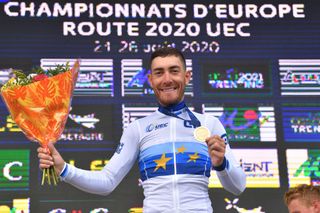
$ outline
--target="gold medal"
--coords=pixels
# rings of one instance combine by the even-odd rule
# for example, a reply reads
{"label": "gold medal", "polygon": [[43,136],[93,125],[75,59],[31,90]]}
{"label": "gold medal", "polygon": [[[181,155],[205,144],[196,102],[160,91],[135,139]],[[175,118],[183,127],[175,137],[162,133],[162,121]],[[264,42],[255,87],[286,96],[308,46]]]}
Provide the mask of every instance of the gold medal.
{"label": "gold medal", "polygon": [[201,127],[197,127],[194,131],[194,136],[196,140],[203,142],[205,142],[205,139],[209,137],[210,137],[211,134],[208,128],[204,126],[199,126]]}

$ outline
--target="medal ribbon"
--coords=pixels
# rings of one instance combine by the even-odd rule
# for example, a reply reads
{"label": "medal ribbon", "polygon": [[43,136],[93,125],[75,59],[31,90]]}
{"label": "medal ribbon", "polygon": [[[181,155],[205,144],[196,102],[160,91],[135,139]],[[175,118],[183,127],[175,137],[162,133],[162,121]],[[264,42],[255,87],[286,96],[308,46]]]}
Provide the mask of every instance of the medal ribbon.
{"label": "medal ribbon", "polygon": [[183,119],[172,112],[180,110],[184,108],[185,108],[191,120],[190,121],[194,128],[201,126],[201,124],[199,120],[197,118],[190,110],[187,106],[184,101],[183,101],[176,105],[172,105],[167,107],[162,107],[164,106],[159,105],[158,111],[159,111],[164,114],[169,116],[174,117],[185,121],[189,121],[187,119]]}

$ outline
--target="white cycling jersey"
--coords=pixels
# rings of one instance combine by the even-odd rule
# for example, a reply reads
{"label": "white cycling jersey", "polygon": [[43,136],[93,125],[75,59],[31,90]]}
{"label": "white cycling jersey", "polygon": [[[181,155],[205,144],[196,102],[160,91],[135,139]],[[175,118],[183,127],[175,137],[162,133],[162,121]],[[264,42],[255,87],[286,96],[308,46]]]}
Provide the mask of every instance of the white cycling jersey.
{"label": "white cycling jersey", "polygon": [[[187,110],[183,103],[169,109],[184,120],[169,116],[157,111],[146,117],[132,122],[125,130],[123,134],[119,145],[115,153],[106,166],[100,171],[86,171],[67,164],[61,174],[61,179],[84,191],[97,194],[106,195],[111,193],[129,171],[138,158],[144,195],[143,208],[143,213],[192,213],[212,213],[211,202],[208,193],[208,181],[212,167],[206,143],[195,140],[193,133],[195,128],[188,122],[189,116]],[[220,167],[214,168],[221,183],[225,189],[235,194],[241,193],[245,188],[246,181],[244,172],[235,159],[228,144],[227,144],[224,162]],[[224,128],[218,119],[214,117],[193,112],[193,113],[200,122],[202,126],[206,126],[210,130],[212,135],[218,135],[225,139],[227,143],[227,136]]]}

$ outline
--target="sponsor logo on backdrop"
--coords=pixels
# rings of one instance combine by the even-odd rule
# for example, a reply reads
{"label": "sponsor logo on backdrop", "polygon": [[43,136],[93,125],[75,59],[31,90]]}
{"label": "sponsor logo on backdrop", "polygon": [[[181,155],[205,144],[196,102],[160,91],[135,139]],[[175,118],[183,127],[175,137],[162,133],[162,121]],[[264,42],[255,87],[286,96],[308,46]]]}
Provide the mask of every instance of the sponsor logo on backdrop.
{"label": "sponsor logo on backdrop", "polygon": [[254,141],[276,141],[275,117],[274,108],[273,106],[249,106],[245,107],[234,104],[231,104],[227,106],[224,105],[220,106],[209,104],[203,104],[202,107],[203,113],[209,114],[218,117],[228,133],[228,139],[233,142],[239,142],[243,141],[247,142]]}
{"label": "sponsor logo on backdrop", "polygon": [[[85,129],[74,127],[75,128],[70,127],[66,127],[60,138],[60,140],[69,141],[103,141],[104,139],[104,133],[100,132],[91,132],[93,131],[87,132],[86,129],[88,129],[89,129],[87,126]],[[93,127],[94,128],[90,128],[92,130],[96,129]],[[80,125],[83,126],[85,125]]]}
{"label": "sponsor logo on backdrop", "polygon": [[130,213],[143,213],[143,209],[141,208],[136,208],[138,207],[134,208],[131,208],[127,211]]}
{"label": "sponsor logo on backdrop", "polygon": [[[49,213],[69,213],[67,212],[76,213],[84,213],[88,212],[88,211],[84,211],[80,209],[75,209],[69,210],[62,208],[56,208],[58,209],[53,209],[48,212]],[[89,213],[109,213],[109,210],[106,208],[96,208],[92,210],[90,210],[89,209]]]}
{"label": "sponsor logo on backdrop", "polygon": [[126,104],[122,104],[122,117],[123,129],[127,128],[129,124],[137,119],[150,115],[152,113],[157,110],[157,106],[154,104],[153,106],[149,106],[146,104],[139,104],[134,105]]}
{"label": "sponsor logo on backdrop", "polygon": [[[15,69],[10,68],[8,69],[0,69],[0,85],[2,85],[6,83],[12,76],[13,78],[13,70]],[[0,1],[1,3],[1,0]]]}
{"label": "sponsor logo on backdrop", "polygon": [[[77,95],[81,96],[85,95],[98,96],[113,96],[114,91],[113,90],[114,85],[113,84],[113,59],[81,59],[81,66],[77,81],[75,86],[74,95],[77,96]],[[65,65],[68,61],[72,65],[75,59],[41,59],[41,67],[45,69],[49,69],[54,67],[58,65],[64,64]]]}
{"label": "sponsor logo on backdrop", "polygon": [[288,171],[288,176],[290,188],[300,184],[305,184],[320,185],[320,150],[318,149],[289,149],[286,151],[288,167],[287,165]]}
{"label": "sponsor logo on backdrop", "polygon": [[248,161],[244,161],[244,159],[240,159],[240,165],[247,174],[247,177],[273,177],[274,175],[270,170],[270,166],[275,162],[269,161],[256,161],[252,162]]}
{"label": "sponsor logo on backdrop", "polygon": [[113,105],[94,104],[90,104],[78,103],[80,104],[74,105],[69,115],[67,123],[65,128],[61,136],[60,140],[67,143],[88,143],[111,144],[115,143],[113,138],[115,133],[116,132],[112,131],[114,127],[113,122],[113,116],[115,116],[113,112]]}
{"label": "sponsor logo on backdrop", "polygon": [[95,118],[95,113],[93,113],[86,115],[82,116],[73,114],[69,114],[69,118],[79,124],[87,128],[93,129],[95,128],[95,124],[101,120],[97,118]]}
{"label": "sponsor logo on backdrop", "polygon": [[320,59],[280,59],[279,64],[281,83],[281,95],[286,96],[311,96],[309,95],[319,96],[320,94],[319,88],[320,84]]}
{"label": "sponsor logo on backdrop", "polygon": [[239,68],[231,67],[233,68],[226,69],[224,75],[221,73],[216,72],[208,74],[208,82],[211,86],[211,87],[215,89],[224,88],[233,88],[254,89],[260,89],[264,88],[264,81],[263,74],[259,72],[252,73],[248,72],[239,72]]}
{"label": "sponsor logo on backdrop", "polygon": [[[123,129],[127,128],[129,124],[137,119],[139,119],[147,116],[156,111],[159,108],[154,104],[123,104],[122,107],[122,115]],[[145,132],[150,132],[156,129],[163,128],[168,126],[168,123],[159,124],[153,123],[151,124],[150,124],[145,128]],[[190,106],[189,105],[189,108],[192,112],[194,109],[194,107]]]}
{"label": "sponsor logo on backdrop", "polygon": [[200,69],[202,77],[202,91],[205,96],[212,96],[233,95],[236,93],[243,96],[250,95],[271,94],[272,88],[270,79],[271,75],[271,70],[269,61],[265,60],[238,60],[234,59],[230,60],[222,60],[216,59],[211,61],[204,61],[200,62]]}
{"label": "sponsor logo on backdrop", "polygon": [[[234,156],[239,160],[239,164],[245,172],[247,181],[247,188],[276,188],[280,187],[277,151],[276,149],[233,149]],[[211,175],[209,179],[209,188],[216,188],[216,187],[220,188],[222,187],[215,172],[211,172]]]}
{"label": "sponsor logo on backdrop", "polygon": [[142,69],[137,71],[136,73],[128,82],[124,87],[128,90],[134,90],[138,88],[140,89],[141,93],[141,95],[154,94],[153,89],[152,89],[148,80],[148,74],[150,74],[150,70],[149,70],[142,68]]}
{"label": "sponsor logo on backdrop", "polygon": [[[22,198],[20,199],[16,198],[12,200],[12,208],[6,204],[7,205],[3,205],[2,202],[4,202],[0,200],[0,213],[30,213],[30,198]],[[7,201],[6,202],[7,204]]]}
{"label": "sponsor logo on backdrop", "polygon": [[[94,160],[90,161],[89,167],[91,171],[98,171],[102,170],[105,165],[109,162],[109,160],[97,159],[98,160]],[[70,160],[67,160],[70,165],[77,166],[77,161],[73,159],[68,159]]]}
{"label": "sponsor logo on backdrop", "polygon": [[[154,94],[154,92],[151,87],[148,81],[148,75],[150,72],[150,70],[146,69],[144,63],[145,61],[142,59],[121,59],[121,67],[122,89],[122,96],[144,96]],[[189,83],[190,84],[186,85],[185,94],[187,96],[193,96],[193,82],[192,84],[193,79],[191,78]],[[187,70],[192,70],[192,59],[186,59],[186,66]]]}
{"label": "sponsor logo on backdrop", "polygon": [[239,206],[238,206],[237,202],[238,204],[239,199],[237,198],[232,201],[231,201],[227,198],[224,199],[227,204],[226,207],[227,210],[235,209],[238,213],[264,213],[266,212],[262,211],[262,207],[260,206],[256,208],[250,209],[243,208]]}
{"label": "sponsor logo on backdrop", "polygon": [[282,106],[283,127],[284,137],[286,142],[320,142],[319,138],[320,130],[320,104],[315,104],[309,103],[302,106],[291,104],[286,104]]}
{"label": "sponsor logo on backdrop", "polygon": [[25,190],[29,188],[29,178],[30,176],[29,171],[30,167],[29,163],[30,159],[29,160],[30,150],[17,150],[2,149],[0,152],[0,172],[1,170],[0,177],[1,180],[0,185],[0,191],[5,190]]}

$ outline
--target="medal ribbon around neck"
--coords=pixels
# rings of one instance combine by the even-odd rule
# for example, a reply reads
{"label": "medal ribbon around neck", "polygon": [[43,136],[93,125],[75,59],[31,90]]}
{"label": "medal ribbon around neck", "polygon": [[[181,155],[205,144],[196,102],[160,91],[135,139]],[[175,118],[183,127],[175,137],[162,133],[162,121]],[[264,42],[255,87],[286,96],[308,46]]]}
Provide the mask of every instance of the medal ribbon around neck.
{"label": "medal ribbon around neck", "polygon": [[206,138],[210,137],[210,133],[211,134],[208,128],[204,126],[201,126],[201,124],[199,120],[196,117],[190,110],[186,105],[185,102],[182,101],[182,102],[172,107],[167,107],[159,106],[159,108],[158,110],[162,113],[166,115],[180,119],[185,121],[189,121],[190,120],[184,119],[182,118],[173,113],[174,110],[177,111],[182,109],[185,108],[191,120],[190,121],[191,123],[195,129],[194,131],[194,135],[195,139],[204,143]]}
{"label": "medal ribbon around neck", "polygon": [[[164,114],[169,116],[173,117],[186,121],[190,121],[194,128],[200,127],[201,125],[200,121],[197,118],[190,110],[187,106],[184,101],[183,101],[178,104],[172,107],[164,107],[160,105],[158,109],[158,111],[159,111]],[[189,120],[182,118],[178,116],[171,111],[176,110],[180,110],[182,109],[185,108],[191,120]]]}

